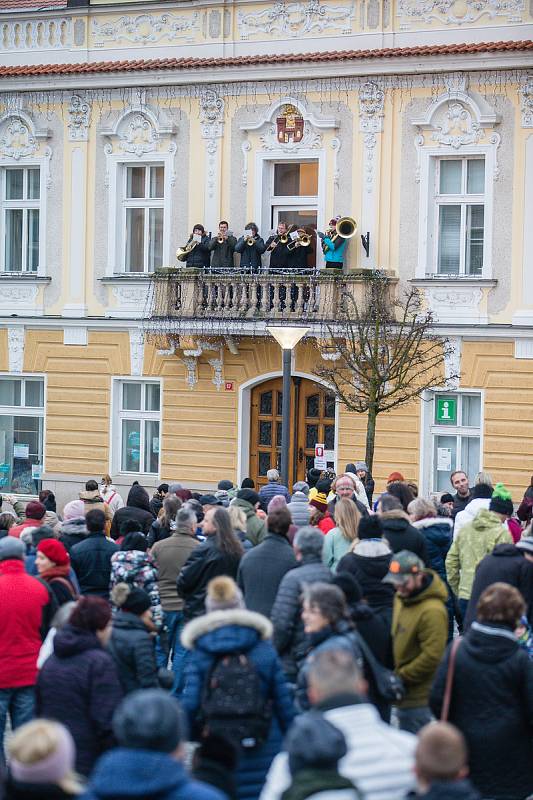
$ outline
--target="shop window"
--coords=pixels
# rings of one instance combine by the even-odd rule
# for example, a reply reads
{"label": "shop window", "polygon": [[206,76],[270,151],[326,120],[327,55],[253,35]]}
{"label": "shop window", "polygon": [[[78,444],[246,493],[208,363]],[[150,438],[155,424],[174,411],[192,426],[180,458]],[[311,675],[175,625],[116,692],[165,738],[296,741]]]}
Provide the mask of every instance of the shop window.
{"label": "shop window", "polygon": [[450,473],[460,469],[465,471],[472,486],[481,466],[482,399],[480,393],[451,392],[449,393],[434,393],[430,403],[431,409],[428,415],[427,447],[431,465],[431,482],[430,491],[437,493],[451,491],[450,482]]}
{"label": "shop window", "polygon": [[0,377],[0,492],[35,495],[40,491],[43,457],[44,407],[44,379],[35,377],[27,378]]}

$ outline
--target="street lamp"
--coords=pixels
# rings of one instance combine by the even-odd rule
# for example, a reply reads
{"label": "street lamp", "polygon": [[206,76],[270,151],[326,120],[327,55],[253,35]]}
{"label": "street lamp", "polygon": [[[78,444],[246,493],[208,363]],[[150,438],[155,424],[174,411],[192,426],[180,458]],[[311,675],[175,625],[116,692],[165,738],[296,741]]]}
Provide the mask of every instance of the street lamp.
{"label": "street lamp", "polygon": [[282,480],[288,487],[289,469],[290,427],[291,368],[291,361],[292,351],[297,344],[309,331],[310,327],[267,326],[268,332],[274,337],[282,349],[283,359],[282,410],[281,469]]}

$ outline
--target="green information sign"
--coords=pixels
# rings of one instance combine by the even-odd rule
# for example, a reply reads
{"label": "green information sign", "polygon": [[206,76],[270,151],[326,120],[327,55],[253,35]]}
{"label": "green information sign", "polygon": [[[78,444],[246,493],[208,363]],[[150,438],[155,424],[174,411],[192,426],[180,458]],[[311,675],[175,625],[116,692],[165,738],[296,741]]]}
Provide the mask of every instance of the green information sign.
{"label": "green information sign", "polygon": [[436,423],[445,424],[457,424],[457,397],[438,396],[436,400],[436,412],[435,419]]}

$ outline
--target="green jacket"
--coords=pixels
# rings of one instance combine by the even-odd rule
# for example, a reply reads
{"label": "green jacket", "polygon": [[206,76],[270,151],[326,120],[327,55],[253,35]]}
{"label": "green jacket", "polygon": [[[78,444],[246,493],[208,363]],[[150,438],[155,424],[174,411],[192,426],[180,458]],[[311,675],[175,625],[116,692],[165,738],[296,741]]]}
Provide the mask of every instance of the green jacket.
{"label": "green jacket", "polygon": [[447,587],[437,573],[429,569],[424,571],[432,578],[431,582],[424,590],[412,597],[401,598],[397,593],[394,600],[392,630],[395,670],[404,682],[406,694],[399,707],[408,708],[427,706],[434,675],[443,655],[446,646],[448,633],[448,615],[445,605],[448,595]]}
{"label": "green jacket", "polygon": [[246,515],[247,520],[246,527],[247,538],[249,539],[254,546],[260,543],[264,538],[266,534],[266,526],[265,521],[260,519],[256,514],[254,506],[250,502],[238,498],[233,501],[233,504],[242,509]]}
{"label": "green jacket", "polygon": [[351,781],[340,775],[336,769],[324,769],[308,767],[296,772],[292,779],[291,786],[282,793],[281,800],[303,800],[320,795],[332,799],[337,796],[345,798],[350,795],[353,800],[360,798],[359,792]]}
{"label": "green jacket", "polygon": [[470,600],[476,569],[481,560],[487,555],[491,553],[496,545],[503,543],[514,543],[507,527],[494,512],[482,508],[472,521],[461,529],[454,540],[445,561],[448,582],[455,595],[462,599]]}

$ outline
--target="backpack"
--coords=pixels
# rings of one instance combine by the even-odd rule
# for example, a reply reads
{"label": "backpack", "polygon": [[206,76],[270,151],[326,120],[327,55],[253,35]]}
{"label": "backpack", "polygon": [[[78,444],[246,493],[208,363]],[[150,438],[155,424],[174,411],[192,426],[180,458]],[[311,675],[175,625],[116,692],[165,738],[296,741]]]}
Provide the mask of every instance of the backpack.
{"label": "backpack", "polygon": [[272,715],[271,707],[264,697],[259,676],[254,665],[245,653],[232,653],[219,656],[213,665],[205,685],[202,706],[204,718],[204,735],[216,734],[229,739],[237,746],[247,750],[262,746],[268,737]]}

